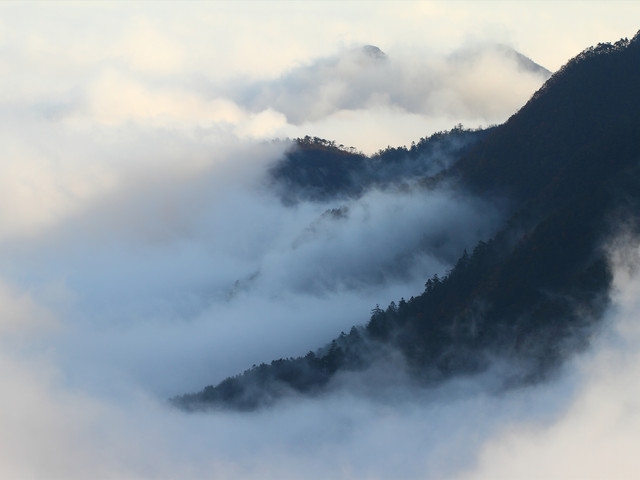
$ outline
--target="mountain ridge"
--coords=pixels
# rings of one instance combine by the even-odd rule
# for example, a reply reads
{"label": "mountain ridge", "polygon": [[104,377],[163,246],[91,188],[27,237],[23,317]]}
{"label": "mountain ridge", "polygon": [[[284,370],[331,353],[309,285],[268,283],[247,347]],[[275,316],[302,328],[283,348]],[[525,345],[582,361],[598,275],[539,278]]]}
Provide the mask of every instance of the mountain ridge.
{"label": "mountain ridge", "polygon": [[510,208],[509,220],[491,238],[480,242],[470,254],[465,251],[447,276],[428,278],[423,295],[392,303],[384,310],[376,306],[367,325],[342,334],[326,346],[299,358],[274,360],[270,365],[263,364],[196,393],[174,398],[172,403],[186,409],[218,407],[248,410],[269,405],[288,393],[316,394],[325,390],[340,372],[361,372],[374,367],[376,363],[389,361],[389,355],[400,355],[412,377],[421,385],[485,371],[496,356],[520,366],[502,379],[504,387],[544,379],[554,372],[568,353],[586,347],[607,304],[607,294],[612,279],[604,246],[617,233],[612,218],[623,218],[634,229],[635,208],[640,202],[640,32],[633,39],[588,48],[560,69],[525,105],[504,124],[488,132],[453,164],[423,182],[426,189],[449,182],[483,197],[507,198]]}

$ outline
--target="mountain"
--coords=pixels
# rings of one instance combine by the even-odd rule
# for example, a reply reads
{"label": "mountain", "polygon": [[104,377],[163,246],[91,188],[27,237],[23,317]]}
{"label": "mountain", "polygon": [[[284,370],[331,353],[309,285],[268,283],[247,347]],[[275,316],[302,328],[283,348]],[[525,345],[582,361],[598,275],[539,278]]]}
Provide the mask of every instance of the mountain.
{"label": "mountain", "polygon": [[294,204],[300,201],[337,201],[349,198],[356,198],[372,187],[382,189],[434,175],[445,169],[462,156],[489,133],[491,129],[470,131],[457,127],[447,132],[439,132],[413,143],[410,147],[386,148],[369,157],[354,150],[317,137],[298,139],[282,160],[275,164],[269,172],[270,184],[274,187],[285,204]]}
{"label": "mountain", "polygon": [[[423,294],[391,303],[385,310],[376,305],[366,326],[355,326],[322,348],[298,358],[273,360],[198,392],[174,398],[172,403],[186,409],[218,407],[248,410],[268,405],[287,394],[319,394],[344,382],[376,383],[376,373],[386,368],[408,373],[413,382],[428,386],[456,376],[479,374],[499,362],[509,366],[499,377],[503,389],[549,377],[568,355],[585,347],[596,330],[607,302],[611,276],[604,247],[622,228],[638,231],[640,196],[640,31],[633,39],[588,48],[553,75],[531,99],[502,126],[480,133],[458,151],[459,159],[441,171],[421,177],[422,188],[436,188],[441,184],[508,204],[508,219],[493,237],[479,243],[470,254],[465,251],[447,276],[427,278]],[[303,191],[313,184],[312,195],[358,195],[358,186],[346,181],[353,172],[366,172],[369,162],[385,162],[384,152],[373,158],[344,153],[323,142],[302,141],[296,151],[317,150],[327,158],[318,162],[330,165],[329,157],[346,172],[333,181],[330,170],[322,182],[305,171],[322,171],[313,167],[296,167],[303,162],[294,151],[284,162],[273,177]],[[472,136],[473,132],[453,132],[442,137]],[[363,175],[372,182],[383,181],[369,174]],[[423,145],[443,140],[438,138],[424,140]]]}
{"label": "mountain", "polygon": [[[471,49],[460,50],[448,56],[440,56],[428,50],[415,57],[406,51],[385,52],[375,45],[367,45],[357,48],[347,49],[330,56],[316,59],[310,63],[298,65],[276,78],[254,82],[239,81],[229,85],[227,95],[248,110],[257,113],[269,110],[281,113],[290,125],[305,126],[344,112],[355,114],[363,110],[369,111],[375,108],[390,108],[435,118],[439,115],[457,115],[461,122],[466,118],[491,122],[496,118],[502,118],[514,105],[510,99],[489,104],[480,100],[489,91],[502,91],[509,85],[512,98],[520,98],[549,78],[550,72],[522,54],[505,45],[484,45]],[[482,82],[477,81],[478,76],[483,78]]]}
{"label": "mountain", "polygon": [[502,44],[490,44],[472,48],[466,48],[455,51],[451,56],[451,59],[459,63],[472,63],[477,62],[483,55],[493,55],[499,58],[503,58],[513,60],[519,69],[547,78],[551,76],[552,72],[537,63],[530,58],[524,55],[508,45]]}
{"label": "mountain", "polygon": [[386,55],[379,47],[372,45],[366,45],[361,48],[361,50],[364,54],[375,60],[382,60],[386,59]]}

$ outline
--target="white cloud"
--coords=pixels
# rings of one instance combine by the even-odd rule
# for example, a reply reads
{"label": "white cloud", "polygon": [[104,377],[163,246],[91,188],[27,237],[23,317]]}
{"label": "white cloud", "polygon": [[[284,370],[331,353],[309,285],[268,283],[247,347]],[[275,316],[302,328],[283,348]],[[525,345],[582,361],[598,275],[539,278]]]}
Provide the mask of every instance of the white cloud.
{"label": "white cloud", "polygon": [[[19,272],[20,283],[38,290],[60,282],[72,300],[60,311],[68,330],[51,342],[60,350],[68,375],[77,374],[93,386],[94,370],[108,369],[165,396],[200,386],[272,357],[304,354],[356,323],[365,323],[371,306],[420,292],[425,278],[435,272],[442,274],[463,250],[489,234],[499,220],[500,212],[491,205],[446,191],[371,192],[346,204],[349,213],[343,218],[321,217],[325,210],[340,204],[305,203],[287,208],[262,184],[266,169],[287,144],[230,147],[167,135],[161,139],[155,134],[136,129],[131,143],[101,144],[106,159],[117,153],[124,162],[111,166],[118,175],[113,188],[79,202],[54,224],[41,225],[28,235],[19,230],[5,236],[0,263],[6,271]],[[218,147],[216,158],[207,160],[203,152],[212,146]],[[167,366],[177,373],[167,378]]]}
{"label": "white cloud", "polygon": [[[52,357],[25,357],[17,352],[0,356],[0,370],[8,387],[0,400],[0,467],[3,475],[30,478],[61,476],[68,478],[204,478],[380,478],[399,477],[411,479],[438,478],[636,478],[639,467],[634,447],[640,425],[637,379],[639,365],[637,316],[640,285],[636,270],[628,270],[629,249],[616,268],[613,302],[606,330],[593,349],[569,364],[555,382],[491,394],[494,371],[474,379],[460,379],[427,391],[406,387],[397,376],[373,398],[348,389],[315,399],[291,399],[271,409],[245,414],[217,412],[187,414],[169,409],[135,390],[115,399],[104,393],[114,388],[113,379],[96,370],[100,387],[90,395],[68,385],[64,374],[51,366]],[[638,247],[632,247],[633,263],[640,259]],[[165,371],[171,371],[172,365],[161,365]]]}
{"label": "white cloud", "polygon": [[[517,475],[534,454],[541,457],[540,472],[602,473],[609,455],[618,461],[620,477],[637,466],[627,453],[637,433],[636,351],[606,343],[578,371],[575,389],[567,382],[497,397],[482,392],[483,381],[457,382],[427,393],[401,388],[375,401],[349,391],[315,400],[296,401],[255,414],[188,415],[166,408],[165,397],[196,389],[262,361],[305,353],[353,324],[366,321],[370,307],[420,292],[425,276],[445,270],[457,251],[483,237],[499,213],[480,216],[476,202],[444,192],[412,193],[371,192],[350,204],[350,217],[340,222],[317,221],[329,204],[303,204],[287,209],[264,189],[264,172],[287,144],[259,145],[254,141],[278,135],[318,135],[367,150],[407,143],[461,121],[471,127],[511,113],[537,86],[500,58],[489,56],[476,63],[456,65],[445,60],[470,35],[485,41],[497,39],[489,29],[500,31],[535,60],[553,69],[589,44],[626,35],[638,7],[631,2],[612,7],[585,5],[577,12],[565,3],[558,18],[534,4],[522,7],[418,2],[398,3],[308,3],[196,4],[4,4],[0,6],[0,111],[3,176],[0,180],[0,369],[5,388],[0,399],[0,475],[9,478],[310,478],[413,478],[453,476],[479,456],[478,476],[499,471],[500,462]],[[380,71],[337,56],[327,66],[326,57],[374,42],[390,55]],[[622,281],[616,301],[622,318],[634,318],[636,279]],[[258,85],[268,100],[256,107],[228,94],[230,83],[238,90]],[[574,447],[591,471],[555,461],[553,448]],[[457,238],[447,248],[417,253],[418,244],[442,233]],[[387,267],[398,261],[390,246],[407,255],[414,267],[390,274]],[[285,81],[297,78],[303,90],[294,96]],[[501,428],[511,424],[518,438]],[[287,117],[303,111],[296,124]]]}
{"label": "white cloud", "polygon": [[[638,325],[640,279],[638,272],[640,253],[635,240],[629,243],[618,245],[612,254],[615,271],[612,297],[613,303],[606,321],[606,327],[595,343],[592,350],[578,359],[572,367],[574,378],[564,379],[578,384],[573,394],[566,399],[567,405],[552,422],[542,422],[536,417],[509,424],[484,444],[480,452],[478,466],[469,474],[460,478],[479,479],[512,478],[524,479],[553,478],[599,479],[603,478],[628,479],[636,478],[640,473],[640,461],[635,450],[636,441],[640,434],[640,389],[636,380],[640,374],[640,329]],[[559,388],[551,384],[550,389]]]}
{"label": "white cloud", "polygon": [[427,50],[396,51],[388,56],[359,48],[344,51],[292,70],[277,79],[243,84],[235,81],[228,94],[239,104],[250,110],[274,109],[286,118],[287,124],[281,126],[279,131],[290,136],[302,136],[309,132],[316,132],[347,145],[354,145],[369,153],[385,147],[401,136],[411,141],[437,130],[446,130],[459,122],[472,127],[501,123],[523,105],[547,77],[544,71],[528,69],[508,49],[487,45],[457,52],[450,56],[435,55]]}
{"label": "white cloud", "polygon": [[[612,7],[589,3],[578,11],[570,4],[560,3],[552,13],[536,4],[501,5],[496,10],[491,3],[383,2],[341,4],[339,11],[324,3],[252,3],[249,9],[233,3],[219,2],[153,6],[103,4],[88,6],[34,4],[3,6],[3,53],[0,84],[6,104],[20,103],[46,112],[52,118],[75,117],[79,123],[98,121],[114,124],[134,120],[172,128],[216,128],[245,137],[316,135],[339,137],[339,142],[371,152],[398,142],[405,143],[461,122],[470,127],[502,122],[529,97],[540,84],[540,79],[519,72],[502,59],[484,56],[479,63],[456,66],[444,60],[459,45],[498,42],[511,43],[547,68],[555,69],[589,44],[633,34],[630,24],[637,6],[628,2]],[[322,62],[316,60],[372,42],[388,53],[391,61],[375,69],[344,54]],[[250,106],[241,98],[229,98],[228,85],[260,88],[260,94]],[[369,115],[375,115],[377,126],[362,132],[360,125],[368,122]],[[572,24],[570,40],[561,29],[549,25]]]}

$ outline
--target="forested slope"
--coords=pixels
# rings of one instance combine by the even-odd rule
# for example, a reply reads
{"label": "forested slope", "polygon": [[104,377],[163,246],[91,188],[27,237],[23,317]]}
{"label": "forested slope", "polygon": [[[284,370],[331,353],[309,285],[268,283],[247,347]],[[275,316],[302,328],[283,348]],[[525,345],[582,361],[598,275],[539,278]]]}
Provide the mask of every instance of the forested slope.
{"label": "forested slope", "polygon": [[[478,244],[472,252],[464,252],[448,276],[427,278],[423,294],[394,302],[387,308],[374,308],[368,325],[355,327],[326,346],[299,358],[278,360],[248,370],[200,392],[174,398],[174,403],[183,408],[223,407],[249,409],[267,405],[288,392],[308,394],[323,392],[341,372],[365,371],[398,356],[415,381],[427,385],[456,375],[483,372],[493,359],[501,358],[518,367],[503,377],[504,386],[539,380],[549,374],[565,357],[587,343],[606,304],[611,278],[603,246],[622,228],[636,228],[640,192],[640,35],[633,39],[587,49],[562,68],[523,107],[503,125],[483,133],[478,141],[465,143],[460,159],[447,169],[423,177],[424,189],[446,183],[484,198],[501,198],[509,204],[510,218],[494,236]],[[319,184],[313,195],[358,194],[357,186],[330,181],[333,191]],[[316,180],[293,177],[295,157],[275,177],[312,184]],[[373,159],[347,152],[348,172],[357,170]],[[338,178],[352,178],[343,172]],[[384,159],[384,151],[375,161]]]}

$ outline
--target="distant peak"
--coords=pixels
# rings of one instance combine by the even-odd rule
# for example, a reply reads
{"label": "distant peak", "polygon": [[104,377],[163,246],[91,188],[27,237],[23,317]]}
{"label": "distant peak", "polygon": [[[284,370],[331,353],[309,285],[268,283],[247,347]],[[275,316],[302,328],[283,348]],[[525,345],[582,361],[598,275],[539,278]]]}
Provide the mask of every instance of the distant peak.
{"label": "distant peak", "polygon": [[484,54],[491,53],[495,53],[505,58],[509,58],[516,62],[520,69],[541,75],[547,78],[553,73],[547,69],[508,45],[501,43],[487,43],[471,46],[462,47],[452,53],[451,58],[457,61],[466,62],[471,62],[476,60]]}
{"label": "distant peak", "polygon": [[362,52],[369,57],[376,60],[381,60],[386,59],[386,55],[379,47],[372,45],[364,45],[361,49]]}

